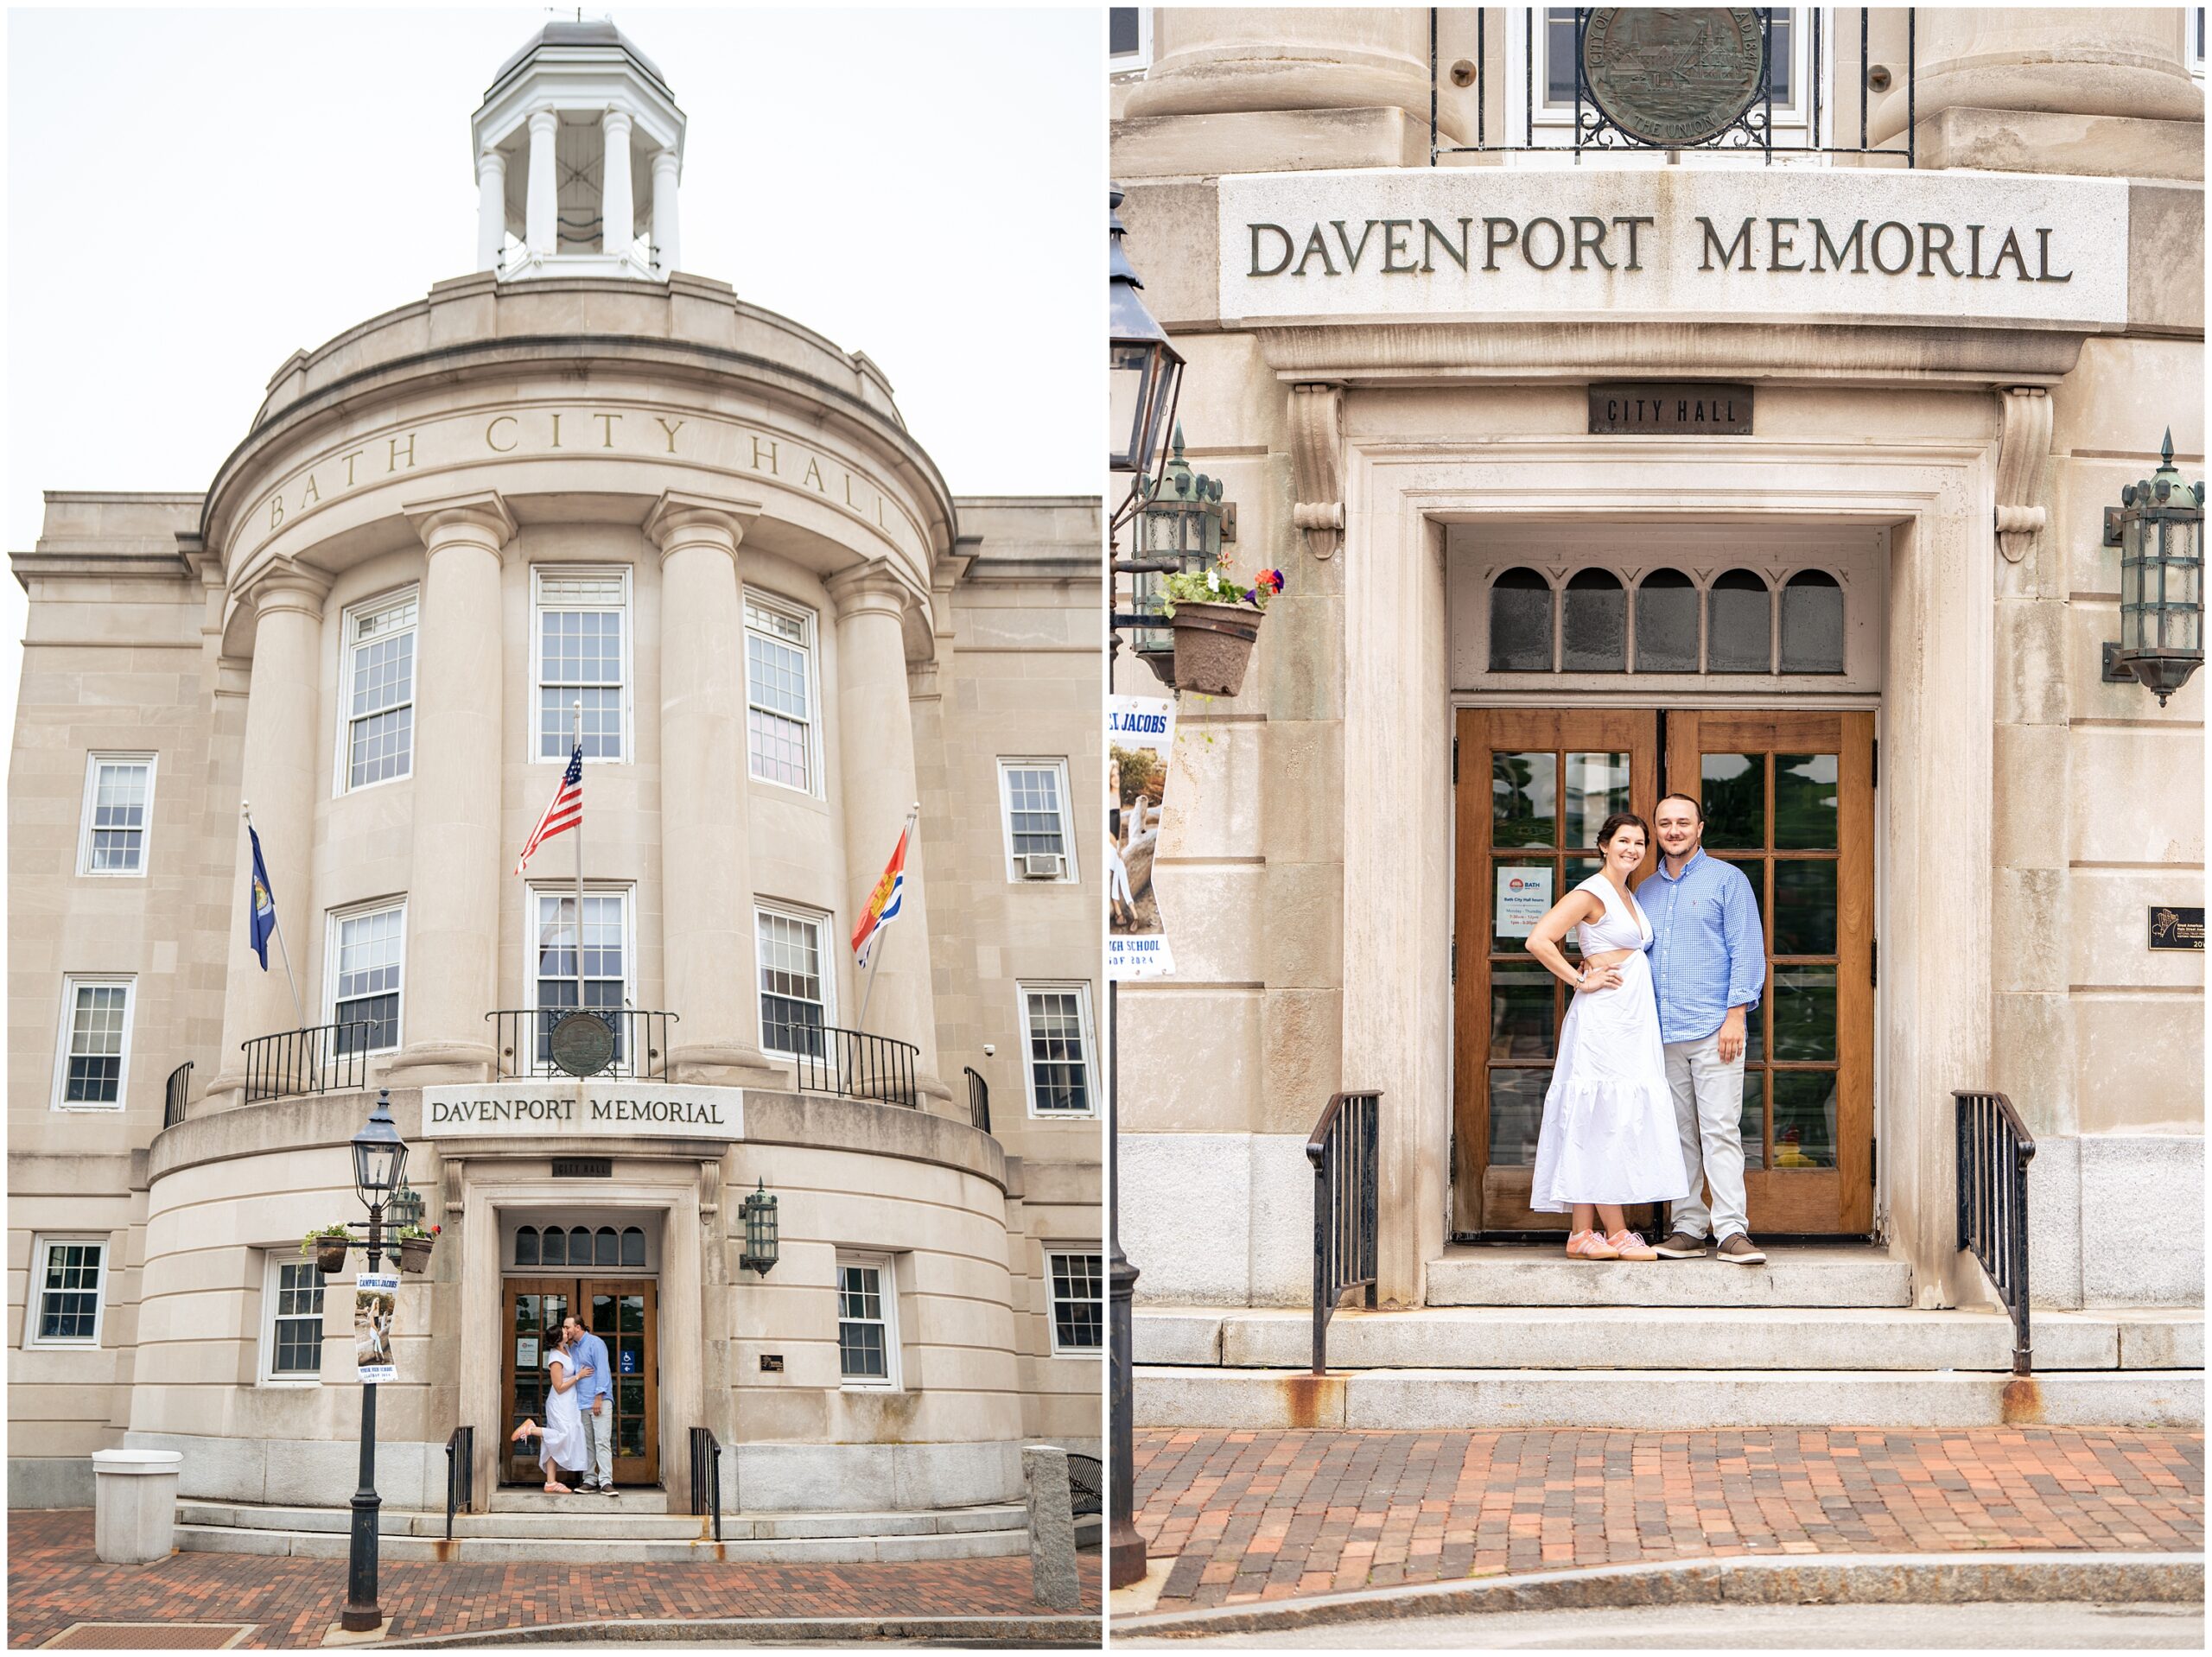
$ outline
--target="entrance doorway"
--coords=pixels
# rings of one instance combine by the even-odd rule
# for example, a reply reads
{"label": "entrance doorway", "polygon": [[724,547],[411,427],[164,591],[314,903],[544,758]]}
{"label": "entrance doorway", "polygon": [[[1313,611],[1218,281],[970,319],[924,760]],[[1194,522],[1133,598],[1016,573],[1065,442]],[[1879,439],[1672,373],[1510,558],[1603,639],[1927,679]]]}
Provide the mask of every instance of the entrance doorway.
{"label": "entrance doorway", "polygon": [[657,1281],[649,1278],[596,1279],[509,1277],[503,1281],[505,1349],[503,1361],[506,1443],[501,1463],[503,1482],[537,1485],[543,1481],[534,1444],[516,1444],[510,1437],[526,1418],[543,1422],[550,1391],[545,1362],[563,1318],[574,1311],[607,1346],[613,1385],[608,1407],[613,1413],[614,1476],[618,1484],[654,1485],[659,1482],[658,1421]]}
{"label": "entrance doorway", "polygon": [[[1595,838],[1606,816],[1627,809],[1649,821],[1663,792],[1687,792],[1704,805],[1707,853],[1738,864],[1757,893],[1767,957],[1766,983],[1748,1030],[1743,1128],[1750,1223],[1754,1235],[1866,1235],[1872,1220],[1873,781],[1872,713],[1736,713],[1488,708],[1458,713],[1452,1230],[1457,1237],[1566,1229],[1568,1216],[1536,1213],[1528,1207],[1539,1125],[1570,992],[1524,953],[1534,918],[1600,866]],[[1630,1209],[1630,1223],[1653,1235],[1663,1229],[1661,1209]],[[1657,867],[1656,842],[1638,879]]]}

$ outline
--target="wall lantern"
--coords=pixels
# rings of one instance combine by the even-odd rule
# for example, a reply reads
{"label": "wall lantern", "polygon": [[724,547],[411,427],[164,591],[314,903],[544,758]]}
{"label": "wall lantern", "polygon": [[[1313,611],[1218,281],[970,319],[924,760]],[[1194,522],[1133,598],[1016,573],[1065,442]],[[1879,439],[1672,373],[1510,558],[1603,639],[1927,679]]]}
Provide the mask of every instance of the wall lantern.
{"label": "wall lantern", "polygon": [[398,1135],[389,1109],[388,1089],[382,1089],[370,1120],[351,1141],[357,1190],[362,1202],[372,1210],[379,1209],[391,1193],[402,1188],[409,1149]]}
{"label": "wall lantern", "polygon": [[758,1182],[755,1193],[747,1195],[741,1205],[745,1239],[741,1255],[741,1270],[750,1269],[766,1276],[779,1259],[778,1197],[765,1192],[765,1180]]}
{"label": "wall lantern", "polygon": [[403,1228],[419,1226],[423,1216],[424,1205],[420,1194],[410,1187],[402,1186],[393,1196],[388,1206],[388,1217],[395,1227]]}
{"label": "wall lantern", "polygon": [[1111,526],[1117,530],[1149,492],[1146,486],[1161,455],[1161,438],[1169,428],[1179,388],[1183,359],[1137,294],[1142,286],[1121,245],[1124,229],[1116,213],[1124,195],[1118,187],[1109,187],[1109,472],[1133,474],[1129,492],[1115,511]]}
{"label": "wall lantern", "polygon": [[[1149,617],[1165,614],[1164,576],[1171,573],[1196,573],[1220,562],[1224,543],[1235,541],[1235,505],[1224,503],[1223,481],[1194,473],[1185,458],[1180,425],[1174,429],[1171,458],[1138,514],[1133,594],[1135,612]],[[1173,684],[1173,640],[1171,631],[1164,625],[1135,628],[1132,648],[1165,683]]]}
{"label": "wall lantern", "polygon": [[2161,466],[2152,479],[2123,486],[2121,507],[2106,509],[2104,544],[2121,549],[2120,639],[2105,644],[2103,679],[2108,683],[2133,680],[2156,694],[2161,707],[2202,665],[2203,483],[2185,486],[2173,463],[2171,429],[2164,439]]}

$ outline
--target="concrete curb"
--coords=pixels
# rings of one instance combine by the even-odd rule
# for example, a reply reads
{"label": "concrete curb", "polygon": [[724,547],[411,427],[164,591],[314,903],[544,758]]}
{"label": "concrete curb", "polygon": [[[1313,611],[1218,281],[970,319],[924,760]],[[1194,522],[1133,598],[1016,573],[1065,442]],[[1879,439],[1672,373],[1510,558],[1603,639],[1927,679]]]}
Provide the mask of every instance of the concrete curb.
{"label": "concrete curb", "polygon": [[2023,1552],[1999,1555],[1761,1556],[1639,1564],[1406,1585],[1192,1611],[1148,1614],[1112,1620],[1113,1635],[1200,1637],[1440,1615],[1715,1603],[1778,1604],[1916,1604],[1995,1602],[2201,1603],[2205,1593],[2202,1554]]}
{"label": "concrete curb", "polygon": [[1101,1644],[1102,1617],[1094,1614],[950,1617],[650,1619],[594,1622],[488,1630],[378,1642],[377,1647],[425,1649],[537,1643],[599,1645],[702,1641],[774,1646],[804,1644],[847,1646],[878,1641],[954,1641],[1002,1647],[1079,1646],[1095,1647]]}

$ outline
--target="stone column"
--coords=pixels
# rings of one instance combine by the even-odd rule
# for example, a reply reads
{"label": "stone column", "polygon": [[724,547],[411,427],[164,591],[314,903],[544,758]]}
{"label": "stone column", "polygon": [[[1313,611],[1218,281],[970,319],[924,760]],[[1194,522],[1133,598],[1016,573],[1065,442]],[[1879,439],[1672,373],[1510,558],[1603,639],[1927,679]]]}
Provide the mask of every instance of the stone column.
{"label": "stone column", "polygon": [[556,181],[553,144],[558,123],[556,112],[550,109],[539,109],[529,119],[530,140],[526,206],[526,244],[532,252],[547,256],[556,251]]}
{"label": "stone column", "polygon": [[505,872],[501,840],[501,727],[504,684],[500,591],[503,554],[517,527],[499,494],[482,492],[405,505],[403,509],[427,547],[416,650],[411,841],[402,1019],[405,1044],[389,1066],[395,1086],[485,1080],[497,1053],[486,1017],[497,1005],[499,884]]}
{"label": "stone column", "polygon": [[[837,609],[838,734],[849,903],[832,946],[842,950],[892,851],[913,803],[919,799],[904,642],[904,613],[918,600],[880,558],[842,572],[827,583]],[[912,1043],[919,1049],[917,1067],[921,1089],[931,1101],[951,1097],[938,1076],[924,848],[951,827],[924,817],[907,848],[901,914],[881,942],[866,1031]],[[840,1009],[840,1022],[850,1027],[857,1019],[864,974],[855,977],[853,1005]]]}
{"label": "stone column", "polygon": [[678,189],[679,157],[674,149],[663,149],[655,153],[652,163],[652,231],[656,269],[664,279],[679,266]]}
{"label": "stone column", "polygon": [[602,192],[603,252],[617,256],[626,251],[634,238],[634,219],[630,163],[631,116],[625,111],[611,107],[603,115],[604,156]]}
{"label": "stone column", "polygon": [[644,526],[662,556],[660,768],[663,943],[666,1006],[680,1020],[671,1031],[672,1076],[679,1081],[731,1085],[781,1086],[783,1074],[766,1059],[758,1044],[744,696],[744,638],[736,549],[760,503],[669,492],[656,502]]}
{"label": "stone column", "polygon": [[505,228],[505,158],[496,149],[486,149],[478,157],[478,175],[480,192],[478,270],[496,270],[500,262]]}
{"label": "stone column", "polygon": [[[257,613],[240,776],[240,794],[253,811],[283,943],[270,939],[268,969],[264,972],[249,940],[246,912],[251,879],[251,850],[242,823],[238,826],[233,889],[224,907],[229,946],[220,1059],[208,1094],[235,1094],[230,1103],[243,1102],[245,1041],[321,1022],[320,987],[304,977],[318,955],[313,945],[315,910],[310,888],[321,709],[321,632],[327,578],[286,566],[260,577],[246,598]],[[283,968],[287,950],[298,989],[297,1003]]]}

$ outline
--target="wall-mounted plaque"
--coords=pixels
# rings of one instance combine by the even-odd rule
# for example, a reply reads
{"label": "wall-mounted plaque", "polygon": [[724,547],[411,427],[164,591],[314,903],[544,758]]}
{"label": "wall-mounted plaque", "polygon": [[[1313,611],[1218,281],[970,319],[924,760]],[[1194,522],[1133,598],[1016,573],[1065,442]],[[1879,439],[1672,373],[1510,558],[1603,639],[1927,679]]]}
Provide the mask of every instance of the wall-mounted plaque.
{"label": "wall-mounted plaque", "polygon": [[2149,948],[2154,951],[2177,950],[2202,952],[2204,949],[2204,907],[2155,906],[2149,911]]}
{"label": "wall-mounted plaque", "polygon": [[1606,383],[1588,386],[1588,430],[1590,434],[1751,435],[1753,429],[1753,391],[1750,384],[1699,383]]}
{"label": "wall-mounted plaque", "polygon": [[782,1373],[785,1368],[784,1356],[779,1354],[761,1354],[760,1359],[760,1368],[764,1373]]}
{"label": "wall-mounted plaque", "polygon": [[552,1176],[556,1178],[612,1178],[612,1159],[554,1158],[552,1161]]}
{"label": "wall-mounted plaque", "polygon": [[1716,136],[1742,117],[1758,96],[1763,81],[1764,41],[1757,10],[1730,8],[1689,9],[1624,7],[1592,10],[1581,41],[1583,72],[1592,100],[1623,132],[1644,143],[1663,147],[1693,146]]}

